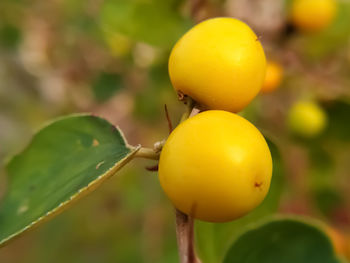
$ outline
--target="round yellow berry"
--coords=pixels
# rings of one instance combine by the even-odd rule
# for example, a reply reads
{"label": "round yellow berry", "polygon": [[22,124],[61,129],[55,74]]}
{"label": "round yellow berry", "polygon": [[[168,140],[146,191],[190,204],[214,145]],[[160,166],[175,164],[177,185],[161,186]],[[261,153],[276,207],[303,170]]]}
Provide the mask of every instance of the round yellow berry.
{"label": "round yellow berry", "polygon": [[293,105],[289,111],[288,122],[289,127],[295,134],[300,135],[306,137],[313,137],[319,134],[323,131],[326,126],[327,122],[327,117],[323,109],[317,104],[313,102],[302,101]]}
{"label": "round yellow berry", "polygon": [[132,45],[132,41],[127,37],[119,33],[110,31],[103,31],[105,40],[109,48],[112,55],[116,57],[121,57],[125,56],[129,53],[131,52]]}
{"label": "round yellow berry", "polygon": [[180,92],[191,97],[204,108],[237,112],[243,109],[257,95],[261,88],[265,75],[266,61],[264,51],[258,38],[252,30],[244,23],[236,19],[230,18],[213,18],[205,21],[195,26],[182,37],[173,48],[169,60],[169,72],[171,81],[175,89]]}
{"label": "round yellow berry", "polygon": [[336,0],[294,0],[292,4],[291,13],[291,18],[294,25],[298,28],[303,31],[312,32],[316,32],[324,29],[329,26],[332,22],[337,10],[337,5]]}
{"label": "round yellow berry", "polygon": [[261,90],[262,93],[269,93],[277,89],[281,83],[282,82],[283,74],[283,69],[281,65],[279,63],[271,61],[267,63],[265,80]]}
{"label": "round yellow berry", "polygon": [[224,111],[213,110],[201,113],[185,121],[174,130],[166,142],[160,156],[159,167],[159,179],[163,189],[176,208],[183,212],[203,221],[218,222],[230,221],[245,215],[259,205],[268,193],[272,172],[272,160],[269,148],[264,138],[257,128],[245,119],[236,114]]}
{"label": "round yellow berry", "polygon": [[344,235],[342,233],[335,229],[329,226],[326,226],[324,230],[329,237],[331,241],[335,251],[337,255],[341,256],[342,255],[346,256],[346,239]]}

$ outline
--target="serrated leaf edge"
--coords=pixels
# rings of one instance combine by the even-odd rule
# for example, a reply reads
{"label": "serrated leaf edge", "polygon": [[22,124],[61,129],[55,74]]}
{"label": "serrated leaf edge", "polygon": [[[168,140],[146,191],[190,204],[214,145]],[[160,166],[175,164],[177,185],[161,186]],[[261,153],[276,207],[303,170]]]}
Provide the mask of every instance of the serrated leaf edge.
{"label": "serrated leaf edge", "polygon": [[79,191],[73,195],[67,200],[60,204],[55,208],[31,223],[24,228],[19,231],[0,241],[0,247],[4,246],[14,239],[19,237],[23,234],[50,220],[67,209],[77,201],[88,194],[96,189],[106,180],[111,177],[121,168],[130,161],[135,154],[140,148],[139,146],[133,149],[130,153],[117,163],[105,173],[101,175],[96,179],[88,184],[86,187],[79,189]]}
{"label": "serrated leaf edge", "polygon": [[[109,170],[81,189],[67,200],[61,203],[55,208],[31,223],[22,229],[2,240],[0,240],[0,248],[6,245],[10,242],[21,236],[25,233],[37,227],[53,218],[61,213],[67,209],[77,201],[88,194],[96,189],[106,180],[111,177],[121,168],[128,163],[141,147],[141,145],[137,145],[136,147],[129,145],[123,133],[118,126],[114,126],[118,131],[121,135],[124,141],[126,146],[130,151],[125,157],[114,164]],[[102,119],[109,122],[103,118],[87,113],[79,113],[77,114],[73,114],[57,118],[46,123],[37,130],[36,134],[42,130],[49,126],[55,122],[66,119],[65,118],[90,116]],[[20,153],[14,155],[6,160],[6,166],[10,163],[12,159],[19,155]]]}
{"label": "serrated leaf edge", "polygon": [[78,117],[92,117],[100,119],[105,121],[117,129],[125,143],[126,147],[130,149],[132,151],[135,147],[129,144],[124,134],[121,129],[117,126],[114,125],[104,118],[99,116],[92,113],[74,113],[67,115],[58,117],[45,122],[45,123],[39,126],[39,128],[34,131],[33,135],[26,145],[27,145],[24,149],[22,148],[17,152],[5,158],[3,162],[3,166],[6,167],[16,156],[20,155],[25,148],[29,147],[34,137],[43,130],[56,122],[71,118]]}

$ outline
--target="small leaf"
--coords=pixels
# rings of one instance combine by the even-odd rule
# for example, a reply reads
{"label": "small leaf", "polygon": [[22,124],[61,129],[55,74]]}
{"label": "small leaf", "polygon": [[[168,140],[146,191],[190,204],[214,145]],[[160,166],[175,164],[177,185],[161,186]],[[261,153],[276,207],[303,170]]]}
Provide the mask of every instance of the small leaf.
{"label": "small leaf", "polygon": [[321,229],[315,225],[294,219],[275,219],[245,233],[239,237],[229,250],[225,258],[224,263],[294,263],[307,263],[311,262],[324,263],[334,263],[339,262],[334,253],[331,241]]}
{"label": "small leaf", "polygon": [[75,201],[81,197],[97,188],[102,182],[113,175],[125,164],[129,161],[138,149],[130,147],[119,130],[102,118],[89,115],[73,115],[53,122],[38,132],[25,150],[10,161],[7,167],[8,175],[8,189],[3,199],[0,203],[0,247],[10,240],[60,213]]}
{"label": "small leaf", "polygon": [[221,262],[227,250],[232,242],[244,231],[258,220],[270,215],[277,210],[279,203],[281,193],[283,189],[284,173],[283,165],[280,154],[275,144],[271,141],[267,139],[273,160],[273,172],[271,184],[269,192],[262,204],[249,214],[235,221],[227,223],[216,224],[204,222],[196,221],[196,229],[198,248],[203,263],[217,263]]}

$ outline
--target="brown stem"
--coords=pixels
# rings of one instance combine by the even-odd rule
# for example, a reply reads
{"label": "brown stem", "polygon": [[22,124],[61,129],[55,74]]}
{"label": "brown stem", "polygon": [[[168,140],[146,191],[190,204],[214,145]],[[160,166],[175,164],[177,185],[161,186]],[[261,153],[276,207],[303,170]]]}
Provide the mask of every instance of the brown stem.
{"label": "brown stem", "polygon": [[136,151],[135,157],[142,158],[150,159],[155,160],[159,160],[160,153],[155,151],[154,149],[141,147],[137,152]]}
{"label": "brown stem", "polygon": [[192,217],[187,215],[176,209],[176,231],[180,263],[201,263],[197,256],[195,252],[194,243],[194,221]]}
{"label": "brown stem", "polygon": [[164,108],[166,117],[168,124],[169,134],[172,132],[173,128],[173,127],[170,117],[168,109],[166,104],[165,103]]}
{"label": "brown stem", "polygon": [[196,17],[201,9],[205,3],[205,0],[191,0],[189,1],[190,3],[190,14],[192,18],[196,18]]}
{"label": "brown stem", "polygon": [[[194,241],[194,221],[192,217],[183,213],[176,208],[176,232],[180,262],[181,263],[201,263],[195,252]],[[182,93],[179,93],[179,99],[185,102],[186,106],[186,112],[182,116],[180,123],[184,121],[189,118],[194,110],[195,103],[191,98],[187,96]],[[190,214],[194,215],[194,211],[191,211]],[[194,205],[192,210],[196,209]]]}

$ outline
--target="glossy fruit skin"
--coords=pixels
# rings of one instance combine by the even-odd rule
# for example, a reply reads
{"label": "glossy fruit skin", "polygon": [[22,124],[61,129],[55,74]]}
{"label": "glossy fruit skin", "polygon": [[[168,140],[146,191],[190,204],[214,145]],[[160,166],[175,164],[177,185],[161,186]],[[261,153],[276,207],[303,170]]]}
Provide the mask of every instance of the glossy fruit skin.
{"label": "glossy fruit skin", "polygon": [[264,52],[260,42],[258,38],[252,30],[244,23],[236,19],[230,18],[214,18],[205,21],[197,25],[190,30],[177,42],[172,51],[169,60],[169,75],[174,88],[182,93],[190,96],[201,105],[204,109],[224,110],[233,112],[237,112],[241,110],[259,93],[265,76],[266,60]]}
{"label": "glossy fruit skin", "polygon": [[246,214],[259,205],[268,193],[272,174],[272,160],[269,148],[263,136],[254,125],[238,115],[225,111],[211,110],[199,114],[187,120],[178,126],[171,134],[162,150],[159,163],[159,180],[164,191],[177,209],[200,220],[212,222],[224,222],[233,220]]}
{"label": "glossy fruit skin", "polygon": [[277,89],[280,85],[282,81],[283,77],[283,67],[278,63],[273,61],[269,61],[267,64],[266,71],[265,79],[262,87],[261,90],[262,93],[268,93],[272,92]]}
{"label": "glossy fruit skin", "polygon": [[327,117],[323,109],[317,104],[313,102],[309,101],[301,101],[294,104],[291,108],[289,112],[288,119],[288,125],[292,132],[298,135],[305,137],[310,137],[308,138],[314,137],[320,134],[325,128],[327,124]]}
{"label": "glossy fruit skin", "polygon": [[329,26],[332,22],[336,14],[337,9],[337,5],[336,0],[294,0],[292,4],[291,13],[291,18],[294,25],[298,28],[303,31],[310,32],[316,32],[324,29]]}

